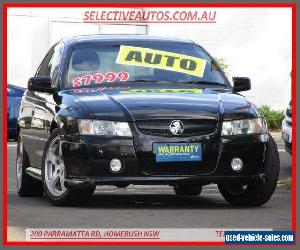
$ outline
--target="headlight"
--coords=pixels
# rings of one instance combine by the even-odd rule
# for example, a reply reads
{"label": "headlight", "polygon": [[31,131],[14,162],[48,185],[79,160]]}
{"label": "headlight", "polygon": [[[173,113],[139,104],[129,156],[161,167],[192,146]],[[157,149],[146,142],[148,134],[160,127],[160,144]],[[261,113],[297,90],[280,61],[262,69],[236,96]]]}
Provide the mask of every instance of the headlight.
{"label": "headlight", "polygon": [[223,122],[222,131],[222,135],[232,135],[251,134],[256,134],[265,133],[268,131],[267,130],[262,119],[260,118],[255,118],[251,119],[237,120],[227,121]]}
{"label": "headlight", "polygon": [[121,136],[132,137],[132,134],[128,123],[126,122],[103,121],[100,120],[78,120],[79,130],[80,134],[83,135],[89,135],[110,136]]}

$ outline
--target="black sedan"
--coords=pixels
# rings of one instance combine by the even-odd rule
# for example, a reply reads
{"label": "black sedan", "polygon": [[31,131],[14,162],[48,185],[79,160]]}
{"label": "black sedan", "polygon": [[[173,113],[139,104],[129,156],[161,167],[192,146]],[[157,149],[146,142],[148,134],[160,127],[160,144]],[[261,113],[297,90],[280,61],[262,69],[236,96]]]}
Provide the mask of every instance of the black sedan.
{"label": "black sedan", "polygon": [[243,77],[227,78],[213,58],[200,46],[190,40],[141,36],[79,36],[62,40],[51,48],[44,58],[35,75],[28,81],[28,88],[22,101],[18,125],[19,133],[16,165],[18,192],[20,196],[41,196],[45,193],[54,205],[72,205],[85,203],[93,193],[96,185],[114,185],[118,187],[125,187],[130,184],[161,184],[174,186],[175,195],[199,195],[204,185],[216,183],[223,197],[229,202],[236,205],[258,206],[267,202],[275,190],[279,173],[279,158],[276,144],[268,132],[264,120],[254,105],[238,92],[250,89],[250,79]]}

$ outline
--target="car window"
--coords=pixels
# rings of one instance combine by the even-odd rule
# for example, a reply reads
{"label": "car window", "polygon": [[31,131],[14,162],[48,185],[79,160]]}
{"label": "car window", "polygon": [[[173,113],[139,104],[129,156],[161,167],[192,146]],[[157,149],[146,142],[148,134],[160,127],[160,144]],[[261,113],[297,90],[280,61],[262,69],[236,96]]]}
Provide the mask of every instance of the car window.
{"label": "car window", "polygon": [[43,60],[37,71],[36,76],[50,76],[52,63],[53,53],[54,55],[54,49],[51,49],[47,54]]}
{"label": "car window", "polygon": [[14,94],[14,90],[13,89],[8,87],[7,90],[8,95],[10,96]]}
{"label": "car window", "polygon": [[200,47],[194,44],[176,43],[166,43],[152,42],[150,43],[133,43],[110,46],[98,45],[97,44],[81,46],[77,48],[75,47],[71,54],[64,83],[65,88],[74,88],[83,87],[88,85],[128,83],[143,81],[152,84],[155,82],[180,83],[202,82],[211,83],[218,83],[226,86],[228,81],[209,55]]}
{"label": "car window", "polygon": [[25,91],[21,89],[16,88],[16,89],[13,90],[15,95],[16,96],[20,97],[23,96],[23,95]]}

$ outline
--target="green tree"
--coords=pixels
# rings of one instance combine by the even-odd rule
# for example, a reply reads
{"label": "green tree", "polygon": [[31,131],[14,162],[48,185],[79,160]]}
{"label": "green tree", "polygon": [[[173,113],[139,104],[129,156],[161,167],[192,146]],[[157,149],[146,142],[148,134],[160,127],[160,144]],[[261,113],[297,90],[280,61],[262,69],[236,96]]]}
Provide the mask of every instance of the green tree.
{"label": "green tree", "polygon": [[279,130],[281,127],[282,120],[283,120],[285,116],[284,111],[278,111],[271,109],[271,107],[267,105],[262,105],[259,109],[258,107],[259,112],[264,116],[269,129],[272,130]]}
{"label": "green tree", "polygon": [[229,76],[231,72],[231,69],[229,64],[227,64],[224,58],[215,58],[216,61],[221,68],[227,76]]}

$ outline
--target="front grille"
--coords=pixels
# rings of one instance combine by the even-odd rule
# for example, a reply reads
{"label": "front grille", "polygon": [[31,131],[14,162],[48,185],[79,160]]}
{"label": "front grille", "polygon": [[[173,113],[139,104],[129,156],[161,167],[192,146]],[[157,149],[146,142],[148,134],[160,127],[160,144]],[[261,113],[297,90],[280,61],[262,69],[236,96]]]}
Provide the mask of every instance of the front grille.
{"label": "front grille", "polygon": [[198,136],[210,134],[216,131],[217,127],[217,121],[212,119],[184,119],[180,120],[183,124],[184,129],[181,135],[173,135],[170,130],[170,125],[173,120],[171,119],[158,119],[156,120],[137,120],[136,125],[139,131],[144,134],[149,135],[155,136],[172,137],[179,137]]}
{"label": "front grille", "polygon": [[142,158],[141,156],[140,161],[143,166],[143,169],[145,173],[153,175],[186,175],[201,174],[210,172],[213,166],[214,161],[208,161],[207,159],[200,162],[172,162],[158,163],[155,161],[155,157],[149,158]]}

